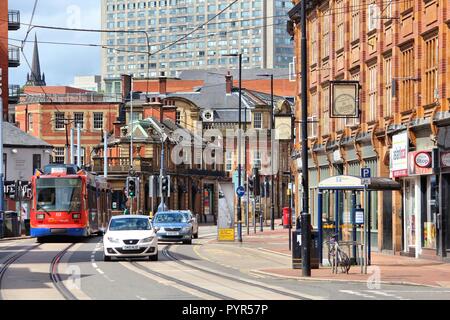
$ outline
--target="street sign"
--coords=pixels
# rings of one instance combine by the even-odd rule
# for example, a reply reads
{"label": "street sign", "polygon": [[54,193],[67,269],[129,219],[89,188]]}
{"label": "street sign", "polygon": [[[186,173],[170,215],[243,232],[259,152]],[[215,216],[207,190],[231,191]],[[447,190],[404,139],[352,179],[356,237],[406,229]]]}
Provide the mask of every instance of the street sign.
{"label": "street sign", "polygon": [[362,178],[361,181],[362,184],[368,186],[370,183],[371,179],[369,178]]}
{"label": "street sign", "polygon": [[364,224],[364,210],[362,208],[359,208],[355,209],[355,224]]}
{"label": "street sign", "polygon": [[241,198],[242,197],[244,196],[245,192],[245,190],[243,186],[239,186],[236,190],[236,192],[237,196]]}
{"label": "street sign", "polygon": [[371,176],[371,169],[366,167],[367,168],[361,168],[361,177],[364,178],[370,178]]}

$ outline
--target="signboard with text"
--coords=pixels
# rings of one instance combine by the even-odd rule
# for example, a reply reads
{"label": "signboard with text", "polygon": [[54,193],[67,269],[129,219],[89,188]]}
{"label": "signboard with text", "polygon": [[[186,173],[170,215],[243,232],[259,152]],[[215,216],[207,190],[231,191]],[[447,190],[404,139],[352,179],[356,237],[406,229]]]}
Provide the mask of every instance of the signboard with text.
{"label": "signboard with text", "polygon": [[408,135],[406,131],[392,136],[392,147],[390,151],[390,168],[391,178],[394,178],[408,176],[408,156],[409,142]]}
{"label": "signboard with text", "polygon": [[432,151],[415,151],[408,154],[409,159],[408,164],[409,162],[408,169],[408,175],[424,175],[433,173],[432,162]]}

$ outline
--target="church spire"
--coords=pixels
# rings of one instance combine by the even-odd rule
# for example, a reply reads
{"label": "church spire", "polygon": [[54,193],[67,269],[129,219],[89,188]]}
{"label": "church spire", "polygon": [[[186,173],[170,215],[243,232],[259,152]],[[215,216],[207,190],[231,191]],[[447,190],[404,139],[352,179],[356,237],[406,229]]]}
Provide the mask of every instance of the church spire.
{"label": "church spire", "polygon": [[33,54],[32,66],[31,75],[28,77],[26,85],[29,86],[46,86],[45,79],[41,73],[39,55],[37,37],[35,33],[35,38]]}

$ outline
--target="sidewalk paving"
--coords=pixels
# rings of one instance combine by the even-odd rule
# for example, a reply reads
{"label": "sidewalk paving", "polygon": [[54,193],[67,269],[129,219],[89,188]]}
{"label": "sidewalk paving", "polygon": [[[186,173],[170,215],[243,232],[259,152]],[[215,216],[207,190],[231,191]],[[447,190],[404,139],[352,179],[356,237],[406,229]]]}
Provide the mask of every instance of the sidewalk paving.
{"label": "sidewalk paving", "polygon": [[[363,282],[372,281],[379,275],[380,283],[389,284],[405,284],[429,286],[450,288],[450,264],[440,261],[413,258],[396,255],[391,255],[372,252],[372,266],[368,266],[368,274],[360,274],[361,266],[352,266],[348,274],[339,273],[332,275],[330,267],[322,267],[319,269],[312,269],[311,274],[311,278],[306,278],[302,277],[302,270],[289,268],[266,268],[253,270],[254,273],[271,276],[304,280],[341,281]],[[285,256],[291,257],[291,252],[288,246],[288,230],[279,226],[280,221],[277,221],[275,231],[265,227],[262,233],[257,228],[257,234],[253,233],[253,228],[249,235],[243,233],[243,246],[249,246],[256,247],[261,250]]]}

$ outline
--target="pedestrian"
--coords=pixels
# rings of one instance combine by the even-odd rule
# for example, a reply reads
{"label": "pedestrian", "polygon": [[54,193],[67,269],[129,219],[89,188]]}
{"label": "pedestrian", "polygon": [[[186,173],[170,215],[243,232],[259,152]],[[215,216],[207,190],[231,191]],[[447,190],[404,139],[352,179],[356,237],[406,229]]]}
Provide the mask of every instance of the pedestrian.
{"label": "pedestrian", "polygon": [[129,215],[129,209],[127,208],[126,207],[123,213],[125,215]]}

